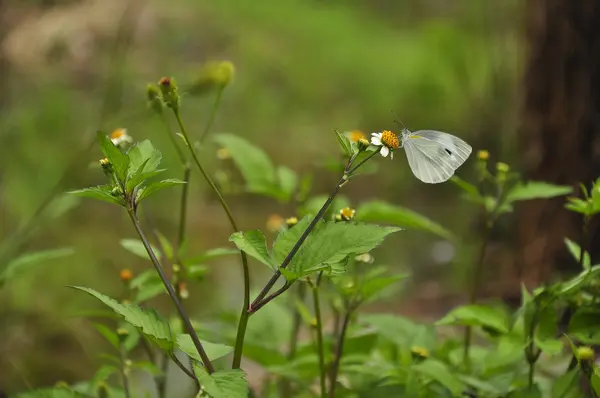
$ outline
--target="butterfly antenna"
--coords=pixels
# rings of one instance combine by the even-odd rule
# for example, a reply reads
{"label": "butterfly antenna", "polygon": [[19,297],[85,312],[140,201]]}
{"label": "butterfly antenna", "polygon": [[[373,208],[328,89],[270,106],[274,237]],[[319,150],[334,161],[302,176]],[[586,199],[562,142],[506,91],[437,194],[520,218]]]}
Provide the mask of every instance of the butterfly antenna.
{"label": "butterfly antenna", "polygon": [[390,110],[395,116],[394,122],[399,125],[405,130],[406,128],[402,121],[400,119],[398,113],[393,110]]}

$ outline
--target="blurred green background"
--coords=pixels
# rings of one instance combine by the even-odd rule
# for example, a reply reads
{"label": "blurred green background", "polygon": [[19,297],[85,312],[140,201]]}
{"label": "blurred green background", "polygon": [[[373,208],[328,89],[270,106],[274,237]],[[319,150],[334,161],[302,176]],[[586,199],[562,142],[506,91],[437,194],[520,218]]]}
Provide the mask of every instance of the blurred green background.
{"label": "blurred green background", "polygon": [[[411,129],[429,128],[451,132],[470,142],[475,150],[489,148],[493,157],[510,163],[518,157],[513,139],[517,124],[523,54],[522,31],[524,2],[516,0],[373,0],[258,0],[79,0],[64,1],[0,0],[1,85],[0,102],[0,236],[5,242],[32,216],[69,165],[74,165],[61,186],[62,191],[103,183],[102,173],[88,165],[101,157],[97,147],[83,154],[98,127],[108,131],[124,126],[135,139],[150,139],[162,152],[169,177],[180,177],[180,167],[160,122],[145,107],[145,85],[169,74],[181,82],[189,81],[204,61],[227,59],[236,66],[235,81],[226,89],[213,131],[239,134],[266,150],[275,162],[306,173],[315,172],[315,194],[327,193],[339,177],[319,166],[339,151],[333,129],[375,131],[394,128],[395,113]],[[87,200],[66,214],[37,228],[19,252],[66,247],[75,252],[18,277],[0,290],[0,389],[15,391],[65,380],[74,381],[90,377],[100,360],[97,355],[106,346],[79,311],[98,307],[94,301],[63,287],[69,284],[89,286],[116,297],[123,291],[118,271],[126,267],[139,271],[150,265],[120,248],[119,240],[135,234],[124,213],[114,206]],[[439,237],[406,231],[393,238],[375,254],[387,264],[413,270],[416,280],[448,280],[443,289],[456,290],[461,282],[460,266],[469,255],[474,220],[469,206],[459,201],[453,184],[434,186],[422,184],[413,177],[401,152],[396,160],[378,159],[379,172],[356,180],[343,192],[355,205],[366,199],[382,199],[421,212],[464,238],[457,257],[449,264],[433,264],[431,252]],[[199,320],[226,308],[239,308],[241,285],[237,257],[213,263],[209,283],[191,287],[189,305]],[[197,174],[193,173],[189,220],[191,244],[195,251],[228,244],[229,227],[221,210]],[[236,195],[228,199],[242,229],[263,228],[269,214],[293,215],[294,208],[252,195]],[[178,194],[169,190],[150,200],[146,208],[165,235],[174,238],[177,228]],[[183,117],[195,135],[201,133],[214,97],[183,97]],[[406,291],[403,299],[385,304],[388,310],[406,309],[412,296],[425,293],[415,288]],[[204,151],[204,161],[213,172],[219,165],[214,148]],[[427,318],[427,309],[409,306],[410,315]],[[254,263],[254,284],[258,286],[265,270]],[[473,168],[473,157],[458,173],[467,179]],[[159,302],[158,306],[165,311],[169,303]]]}

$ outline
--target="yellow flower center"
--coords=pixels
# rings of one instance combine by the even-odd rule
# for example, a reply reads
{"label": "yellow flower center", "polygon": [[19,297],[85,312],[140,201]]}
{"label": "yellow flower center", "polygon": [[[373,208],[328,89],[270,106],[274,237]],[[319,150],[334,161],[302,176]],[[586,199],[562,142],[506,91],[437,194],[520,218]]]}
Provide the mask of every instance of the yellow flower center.
{"label": "yellow flower center", "polygon": [[489,157],[489,152],[486,150],[480,150],[478,153],[478,159],[481,160],[487,160]]}
{"label": "yellow flower center", "polygon": [[99,162],[101,166],[105,166],[109,164],[110,163],[108,159],[109,158],[102,158],[104,159],[100,159]]}
{"label": "yellow flower center", "polygon": [[382,133],[381,142],[387,147],[391,149],[395,149],[399,148],[400,144],[400,143],[399,139],[397,135],[391,131],[385,129]]}
{"label": "yellow flower center", "polygon": [[347,207],[340,210],[340,215],[346,220],[351,220],[354,216],[356,211],[353,209],[349,207]]}
{"label": "yellow flower center", "polygon": [[116,128],[111,134],[111,139],[117,139],[122,137],[127,134],[126,131],[126,129],[122,128]]}
{"label": "yellow flower center", "polygon": [[362,131],[358,130],[354,130],[350,132],[350,136],[349,139],[353,142],[357,142],[362,139],[366,139],[366,136]]}
{"label": "yellow flower center", "polygon": [[230,158],[231,157],[228,149],[226,148],[221,148],[217,150],[217,158],[221,160],[225,160]]}
{"label": "yellow flower center", "polygon": [[411,349],[411,352],[415,355],[423,358],[427,358],[429,355],[429,350],[423,347],[415,346],[414,345]]}

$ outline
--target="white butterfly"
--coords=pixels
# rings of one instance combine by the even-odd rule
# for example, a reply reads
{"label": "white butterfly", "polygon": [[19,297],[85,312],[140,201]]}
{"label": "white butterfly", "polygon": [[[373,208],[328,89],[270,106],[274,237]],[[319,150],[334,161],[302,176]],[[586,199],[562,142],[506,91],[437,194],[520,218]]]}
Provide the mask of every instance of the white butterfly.
{"label": "white butterfly", "polygon": [[465,162],[472,152],[472,147],[461,139],[450,134],[432,130],[421,130],[413,132],[403,128],[401,140],[401,147],[403,147],[406,153],[409,165],[414,175],[423,182],[428,183],[440,183],[446,181],[453,176],[456,170]]}

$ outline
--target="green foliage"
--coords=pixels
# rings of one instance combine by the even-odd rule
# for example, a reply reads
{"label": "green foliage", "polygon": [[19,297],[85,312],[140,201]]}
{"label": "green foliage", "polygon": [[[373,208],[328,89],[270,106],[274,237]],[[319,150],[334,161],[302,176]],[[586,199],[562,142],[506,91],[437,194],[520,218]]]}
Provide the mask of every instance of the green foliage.
{"label": "green foliage", "polygon": [[238,369],[226,371],[219,371],[209,375],[202,367],[194,366],[194,370],[202,387],[199,397],[206,396],[213,398],[245,398],[248,396],[249,388],[245,373]]}
{"label": "green foliage", "polygon": [[19,276],[21,274],[32,271],[36,267],[41,266],[44,262],[65,257],[73,254],[74,250],[70,248],[63,248],[59,249],[55,249],[35,252],[25,253],[14,259],[5,265],[4,269],[0,274],[0,288],[14,278]]}
{"label": "green foliage", "polygon": [[492,307],[481,305],[465,305],[467,306],[456,307],[440,320],[435,323],[438,325],[453,325],[476,326],[480,326],[488,328],[500,333],[507,333],[509,330],[509,322],[507,314],[502,310]]}

